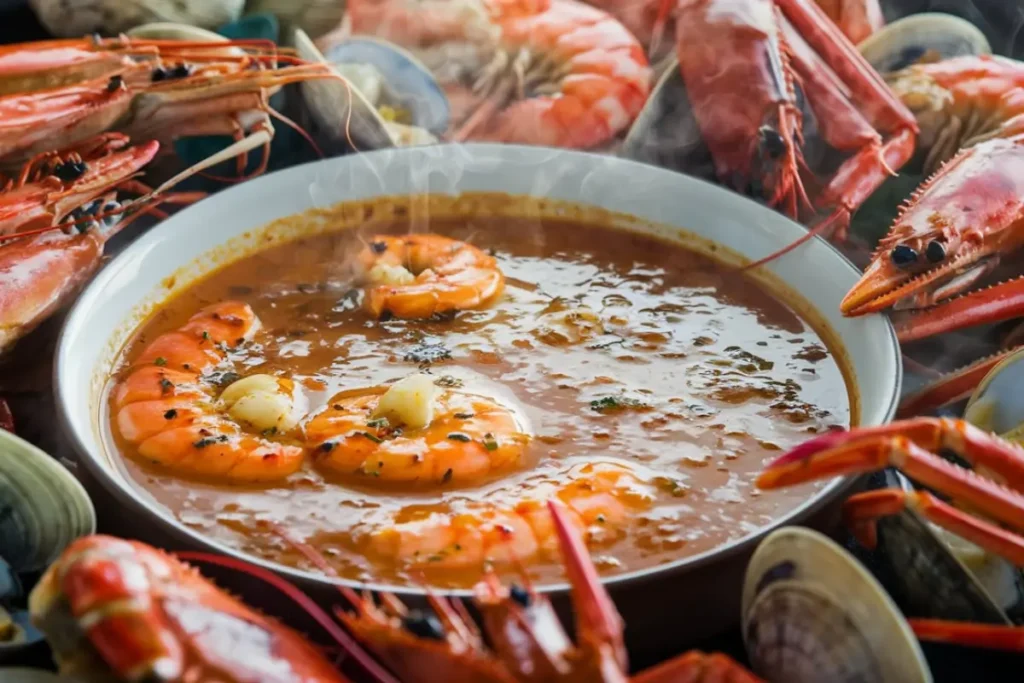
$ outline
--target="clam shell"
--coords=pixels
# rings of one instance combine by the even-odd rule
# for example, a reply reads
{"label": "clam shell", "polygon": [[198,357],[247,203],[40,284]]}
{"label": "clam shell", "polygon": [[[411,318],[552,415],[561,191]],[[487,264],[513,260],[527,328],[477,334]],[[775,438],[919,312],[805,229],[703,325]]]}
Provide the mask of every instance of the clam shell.
{"label": "clam shell", "polygon": [[966,420],[986,430],[998,434],[1004,438],[1024,445],[1024,393],[1021,389],[1024,385],[1024,348],[1009,355],[993,368],[978,385],[966,406],[964,416]]}
{"label": "clam shell", "polygon": [[[337,141],[354,143],[357,151],[379,149],[408,144],[427,144],[438,142],[429,129],[442,132],[448,127],[449,113],[447,99],[431,74],[410,56],[384,42],[361,38],[347,41],[331,49],[332,61],[347,61],[360,54],[384,74],[385,86],[399,90],[398,99],[408,106],[413,118],[413,126],[401,126],[386,121],[366,95],[350,82],[348,86],[339,80],[315,80],[302,83],[301,88],[311,113],[321,127]],[[323,55],[305,32],[296,29],[294,41],[299,57],[306,60],[328,63],[328,59]]]}
{"label": "clam shell", "polygon": [[160,39],[190,41],[203,41],[226,42],[227,38],[215,32],[194,26],[170,22],[156,22],[140,25],[126,32],[127,36],[142,39]]}
{"label": "clam shell", "polygon": [[968,55],[987,55],[992,53],[991,47],[984,35],[976,26],[961,18],[943,13],[919,13],[896,21],[884,27],[858,45],[858,49],[868,62],[880,73],[888,73],[907,67],[925,57],[943,59]]}
{"label": "clam shell", "polygon": [[847,552],[819,532],[797,527],[786,527],[769,534],[754,554],[747,569],[742,602],[743,635],[754,670],[767,680],[794,683],[825,681],[832,683],[872,683],[876,681],[927,682],[933,681],[920,647],[909,626],[877,581]]}
{"label": "clam shell", "polygon": [[10,433],[0,430],[0,507],[0,554],[15,572],[21,573],[42,570],[52,563],[73,539],[95,532],[95,511],[83,487],[66,469],[45,453]]}

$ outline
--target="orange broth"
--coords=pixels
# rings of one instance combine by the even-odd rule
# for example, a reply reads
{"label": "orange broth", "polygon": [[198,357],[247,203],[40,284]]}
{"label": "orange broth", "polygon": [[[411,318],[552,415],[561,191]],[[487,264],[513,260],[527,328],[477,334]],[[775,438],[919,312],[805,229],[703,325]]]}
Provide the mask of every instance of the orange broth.
{"label": "orange broth", "polygon": [[[760,284],[684,247],[630,232],[558,219],[475,218],[431,221],[430,229],[494,252],[507,281],[504,293],[492,306],[433,321],[372,320],[359,306],[351,268],[356,253],[374,233],[406,233],[409,223],[398,221],[307,237],[259,252],[223,267],[161,306],[126,346],[115,381],[146,344],[212,302],[235,298],[250,304],[264,325],[252,343],[231,355],[237,374],[268,373],[296,379],[315,413],[339,390],[384,384],[422,369],[512,407],[528,420],[533,437],[523,466],[468,486],[435,481],[392,487],[371,479],[330,478],[309,464],[280,485],[226,485],[190,480],[142,461],[112,428],[110,433],[132,479],[184,523],[206,536],[256,556],[305,569],[314,568],[272,530],[275,525],[318,549],[342,577],[371,582],[468,587],[481,577],[487,563],[453,569],[383,559],[368,552],[367,533],[375,528],[483,505],[512,505],[535,487],[557,484],[569,468],[590,462],[621,462],[637,467],[651,505],[620,528],[588,528],[587,537],[600,572],[609,575],[651,567],[708,550],[758,529],[808,499],[815,485],[770,492],[756,491],[752,482],[765,463],[815,433],[851,424],[851,399],[841,365],[814,328]],[[601,325],[571,339],[544,314],[584,307],[597,314]],[[544,552],[527,562],[532,580],[544,582],[562,578],[558,553]]]}

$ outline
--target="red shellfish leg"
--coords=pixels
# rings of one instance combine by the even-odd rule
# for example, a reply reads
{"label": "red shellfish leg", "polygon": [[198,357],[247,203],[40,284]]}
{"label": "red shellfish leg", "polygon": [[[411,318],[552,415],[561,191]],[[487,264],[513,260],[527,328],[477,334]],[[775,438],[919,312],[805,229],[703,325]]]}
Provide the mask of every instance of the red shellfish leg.
{"label": "red shellfish leg", "polygon": [[979,384],[998,363],[1024,346],[1018,346],[982,359],[944,376],[901,400],[897,414],[898,420],[929,413],[951,403],[968,398]]}
{"label": "red shellfish leg", "polygon": [[638,674],[630,679],[631,683],[764,683],[762,679],[758,678],[726,655],[719,653],[708,654],[698,651],[691,651]]}
{"label": "red shellfish leg", "polygon": [[[811,101],[815,90],[828,95],[838,84],[849,92],[844,107],[852,110],[854,101],[866,120],[885,135],[866,143],[844,162],[816,200],[819,209],[831,209],[830,213],[810,230],[808,235],[788,246],[745,267],[749,269],[779,257],[817,234],[831,234],[843,241],[853,213],[884,181],[907,162],[913,154],[919,129],[914,116],[892,92],[877,73],[829,18],[812,0],[775,0],[778,7],[803,39],[838,78],[839,84],[832,83],[828,75],[820,73],[804,84],[811,87],[808,97]],[[827,140],[833,145],[844,138],[843,123],[856,120],[851,111],[841,109],[826,113],[812,101],[812,108]],[[798,66],[800,49],[793,51]]]}
{"label": "red shellfish leg", "polygon": [[[1024,496],[1017,492],[1024,488],[1024,449],[959,419],[919,418],[882,426],[851,430],[847,432],[825,434],[798,446],[769,465],[757,480],[757,486],[765,489],[778,488],[835,476],[868,473],[892,466],[924,485],[969,505],[995,520],[1024,530]],[[973,466],[1001,478],[1004,483],[989,480],[929,452],[944,448],[953,450]]]}
{"label": "red shellfish leg", "polygon": [[844,514],[848,527],[861,544],[868,548],[874,548],[877,543],[877,519],[896,514],[905,509],[912,509],[929,521],[983,548],[987,551],[1005,558],[1017,566],[1024,566],[1024,538],[997,525],[975,517],[946,503],[932,494],[922,491],[906,491],[895,489],[884,489],[864,493],[853,496],[844,503]]}
{"label": "red shellfish leg", "polygon": [[965,328],[1008,320],[1024,316],[1024,276],[951,299],[919,312],[904,316],[897,325],[897,333],[901,343],[914,341]]}
{"label": "red shellfish leg", "polygon": [[611,681],[618,679],[625,681],[628,670],[628,660],[623,638],[623,622],[609,595],[603,586],[587,550],[578,533],[577,528],[569,519],[561,504],[555,500],[548,500],[548,507],[552,516],[567,577],[570,583],[577,630],[577,641],[581,649],[593,649],[600,657],[600,669],[608,675],[604,680]]}
{"label": "red shellfish leg", "polygon": [[909,619],[908,622],[916,636],[923,641],[949,643],[969,647],[1017,652],[1024,651],[1024,627],[969,623],[965,622],[928,619]]}

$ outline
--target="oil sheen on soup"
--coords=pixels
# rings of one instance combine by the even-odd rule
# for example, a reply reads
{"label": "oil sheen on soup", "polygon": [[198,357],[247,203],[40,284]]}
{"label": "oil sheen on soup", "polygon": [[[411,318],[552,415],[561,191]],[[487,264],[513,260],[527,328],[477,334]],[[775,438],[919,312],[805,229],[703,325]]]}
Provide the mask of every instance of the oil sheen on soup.
{"label": "oil sheen on soup", "polygon": [[[416,373],[428,373],[445,392],[481,397],[508,410],[529,440],[513,465],[451,478],[449,469],[418,478],[367,467],[341,475],[317,466],[315,452],[285,481],[259,485],[203,481],[146,462],[123,440],[112,419],[111,437],[132,479],[185,524],[211,538],[257,556],[308,569],[314,569],[280,534],[311,544],[344,577],[373,582],[468,587],[489,567],[511,572],[512,559],[526,565],[534,581],[558,580],[562,570],[550,527],[543,522],[545,500],[557,496],[577,511],[597,566],[604,575],[639,570],[705,551],[758,529],[808,499],[816,485],[761,492],[752,483],[767,461],[818,432],[851,424],[851,399],[840,364],[812,327],[762,286],[703,256],[655,238],[572,221],[496,218],[431,222],[432,232],[469,242],[494,255],[506,279],[504,293],[487,307],[424,320],[374,319],[363,307],[352,264],[375,234],[406,234],[408,222],[374,225],[301,239],[260,252],[224,267],[162,306],[128,344],[116,381],[147,344],[213,302],[236,300],[249,304],[263,324],[252,340],[231,350],[229,371],[241,376],[263,373],[295,380],[310,415],[327,410],[335,394],[388,384]],[[454,429],[438,458],[459,456],[459,430]]]}

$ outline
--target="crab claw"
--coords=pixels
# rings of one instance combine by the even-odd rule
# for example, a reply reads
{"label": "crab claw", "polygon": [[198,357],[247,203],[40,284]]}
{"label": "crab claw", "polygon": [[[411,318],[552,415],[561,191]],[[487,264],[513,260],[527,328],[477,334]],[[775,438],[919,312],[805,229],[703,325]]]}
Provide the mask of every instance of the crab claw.
{"label": "crab claw", "polygon": [[624,624],[611,599],[603,586],[575,525],[570,520],[559,502],[550,499],[548,506],[552,516],[567,576],[572,587],[572,600],[576,617],[577,637],[580,648],[594,652],[597,656],[604,681],[627,681],[628,661],[623,638]]}
{"label": "crab claw", "polygon": [[961,152],[921,187],[896,219],[888,236],[881,241],[871,263],[862,277],[841,302],[841,311],[848,316],[858,316],[897,306],[901,308],[924,308],[963,292],[997,264],[999,256],[1024,246],[1024,235],[1013,229],[1024,214],[1024,146],[1017,141],[997,138],[980,143]]}
{"label": "crab claw", "polygon": [[[1024,496],[1016,492],[1024,488],[1024,449],[960,420],[919,418],[877,427],[852,430],[839,435],[827,435],[782,456],[767,467],[757,480],[757,485],[764,489],[778,488],[835,476],[873,472],[889,466],[897,467],[910,477],[925,485],[971,505],[991,518],[1024,530]],[[981,477],[932,453],[941,449],[952,449],[978,472],[991,475],[996,481]]]}

